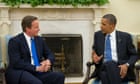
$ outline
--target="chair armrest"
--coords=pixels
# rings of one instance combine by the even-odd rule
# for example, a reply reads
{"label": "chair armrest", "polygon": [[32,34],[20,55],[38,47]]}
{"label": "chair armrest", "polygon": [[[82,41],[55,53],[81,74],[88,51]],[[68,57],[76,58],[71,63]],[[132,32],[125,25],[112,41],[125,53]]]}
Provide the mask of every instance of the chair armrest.
{"label": "chair armrest", "polygon": [[1,73],[0,77],[1,75],[0,82],[0,83],[5,84],[6,84],[5,81],[5,76],[6,64],[5,65],[2,61],[0,64],[0,75]]}
{"label": "chair armrest", "polygon": [[87,65],[87,70],[85,78],[82,84],[87,84],[90,79],[90,74],[91,70],[90,70],[92,65],[94,65],[94,63],[92,62],[87,62],[86,67]]}
{"label": "chair armrest", "polygon": [[139,70],[140,70],[140,60],[138,60],[135,64],[135,68]]}
{"label": "chair armrest", "polygon": [[140,65],[140,60],[138,60],[135,64],[136,76],[136,84],[139,84],[139,77]]}
{"label": "chair armrest", "polygon": [[6,63],[5,65],[2,61],[0,64],[0,73],[4,73],[6,68]]}

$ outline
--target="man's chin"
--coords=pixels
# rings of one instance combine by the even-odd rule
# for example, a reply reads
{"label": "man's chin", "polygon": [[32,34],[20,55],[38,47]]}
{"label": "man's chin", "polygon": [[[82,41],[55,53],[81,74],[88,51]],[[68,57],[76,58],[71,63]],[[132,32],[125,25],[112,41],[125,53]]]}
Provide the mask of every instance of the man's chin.
{"label": "man's chin", "polygon": [[38,34],[35,34],[35,36],[38,36]]}
{"label": "man's chin", "polygon": [[106,36],[106,32],[102,31],[103,35]]}
{"label": "man's chin", "polygon": [[101,32],[104,34],[107,32],[103,31]]}

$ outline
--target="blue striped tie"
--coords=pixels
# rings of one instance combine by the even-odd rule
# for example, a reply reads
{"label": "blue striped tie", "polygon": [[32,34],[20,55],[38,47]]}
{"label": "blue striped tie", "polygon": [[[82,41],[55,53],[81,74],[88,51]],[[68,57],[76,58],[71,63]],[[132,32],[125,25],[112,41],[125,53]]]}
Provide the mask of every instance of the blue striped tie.
{"label": "blue striped tie", "polygon": [[110,36],[111,35],[107,35],[105,43],[105,62],[108,61],[112,60],[111,49]]}
{"label": "blue striped tie", "polygon": [[39,66],[40,64],[39,63],[37,54],[36,49],[35,42],[34,38],[31,38],[31,50],[34,63],[35,66]]}

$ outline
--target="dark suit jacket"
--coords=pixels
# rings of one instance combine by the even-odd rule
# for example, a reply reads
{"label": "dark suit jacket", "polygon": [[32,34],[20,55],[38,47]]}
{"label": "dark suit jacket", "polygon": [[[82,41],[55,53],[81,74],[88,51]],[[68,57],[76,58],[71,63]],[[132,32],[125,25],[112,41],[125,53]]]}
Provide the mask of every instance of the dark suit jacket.
{"label": "dark suit jacket", "polygon": [[[131,80],[132,78],[132,80],[135,79],[134,70],[134,65],[138,57],[137,54],[136,50],[132,42],[132,40],[131,35],[125,32],[117,31],[116,32],[116,39],[117,43],[116,41],[117,52],[118,60],[118,64],[122,64],[129,63],[130,65],[128,71],[128,73],[126,77]],[[105,39],[105,35],[100,31],[96,32],[95,31],[94,40],[93,50],[95,50],[95,52],[96,52],[98,56],[104,55],[104,49]],[[96,68],[94,73],[93,73],[92,77],[98,76],[98,74],[100,71],[101,66],[103,62],[103,60],[101,60],[99,64],[95,64]]]}
{"label": "dark suit jacket", "polygon": [[[6,71],[5,77],[6,75],[6,81],[10,82],[12,84],[19,84],[20,76],[21,76],[23,71],[27,71],[31,73],[36,73],[35,68],[35,66],[31,64],[31,57],[28,45],[26,41],[25,37],[23,33],[20,34],[10,39],[8,45],[8,49],[9,61],[9,65]],[[42,60],[49,59],[50,59],[53,64],[54,60],[54,56],[50,51],[41,37],[37,36],[35,38],[35,42],[37,50],[38,58],[41,63]]]}

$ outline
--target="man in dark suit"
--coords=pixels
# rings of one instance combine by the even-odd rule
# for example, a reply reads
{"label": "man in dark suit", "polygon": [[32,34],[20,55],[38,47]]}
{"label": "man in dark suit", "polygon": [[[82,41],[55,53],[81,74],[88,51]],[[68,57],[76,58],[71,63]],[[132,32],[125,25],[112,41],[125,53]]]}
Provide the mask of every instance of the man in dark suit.
{"label": "man in dark suit", "polygon": [[[117,31],[115,27],[117,22],[116,17],[112,14],[107,14],[103,16],[101,20],[101,30],[96,32],[95,33],[94,38],[94,42],[92,56],[93,61],[95,64],[96,68],[92,75],[92,77],[97,77],[101,80],[102,84],[121,84],[122,81],[133,81],[135,80],[134,69],[134,65],[138,57],[137,54],[136,50],[132,42],[132,40],[131,35],[125,32]],[[107,40],[107,35],[109,39],[109,43],[111,47],[107,47],[108,45],[107,46],[108,41]]]}
{"label": "man in dark suit", "polygon": [[[5,75],[7,84],[64,84],[64,76],[62,73],[58,72],[53,72],[49,70],[54,62],[54,56],[48,48],[43,39],[39,36],[38,37],[39,27],[39,22],[37,17],[33,16],[25,16],[22,21],[22,26],[23,32],[14,37],[9,40],[8,46],[9,64],[8,69],[7,67],[6,73]],[[31,37],[35,42],[35,49],[37,57],[38,64],[36,65],[35,63],[34,54],[32,51]]]}

